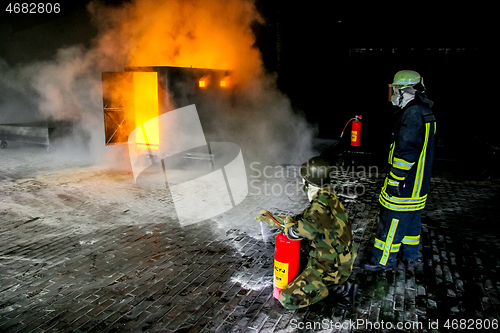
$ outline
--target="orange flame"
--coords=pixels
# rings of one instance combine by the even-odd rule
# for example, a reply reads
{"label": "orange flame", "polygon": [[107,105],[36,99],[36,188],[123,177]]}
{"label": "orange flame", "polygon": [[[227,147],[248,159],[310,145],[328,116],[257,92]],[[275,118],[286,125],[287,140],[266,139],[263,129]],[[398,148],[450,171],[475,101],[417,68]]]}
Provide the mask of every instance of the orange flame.
{"label": "orange flame", "polygon": [[135,121],[137,126],[141,126],[143,131],[137,131],[135,141],[139,147],[153,149],[157,150],[159,146],[159,126],[157,117],[159,112],[158,95],[158,80],[156,72],[133,72],[134,103]]}
{"label": "orange flame", "polygon": [[101,12],[96,4],[89,8],[106,29],[97,42],[103,45],[115,45],[106,49],[111,49],[109,56],[119,57],[121,55],[125,57],[126,66],[172,66],[231,70],[233,83],[245,81],[262,71],[260,51],[254,47],[255,41],[251,26],[254,21],[262,21],[256,10],[252,1],[238,0],[190,0],[137,0],[119,9],[113,9],[112,14]]}
{"label": "orange flame", "polygon": [[208,86],[208,82],[209,78],[208,76],[205,76],[199,79],[199,87],[202,88],[206,88]]}
{"label": "orange flame", "polygon": [[229,85],[229,77],[224,77],[220,82],[220,87],[228,87]]}
{"label": "orange flame", "polygon": [[[263,68],[259,51],[255,46],[255,39],[251,27],[255,21],[262,21],[252,1],[244,0],[134,0],[119,8],[106,7],[96,2],[90,2],[89,9],[103,30],[96,41],[102,53],[103,62],[112,59],[111,63],[120,63],[125,67],[167,66],[231,70],[231,81],[226,78],[214,84],[224,87],[250,82],[261,74]],[[135,119],[135,126],[139,126],[158,115],[158,85],[157,78],[153,79],[152,72],[146,73],[134,73],[133,95],[134,99],[126,109],[136,111],[129,118]],[[154,128],[152,136],[147,128],[147,137],[139,135],[135,138],[137,142],[153,148],[159,141],[157,125],[147,122]],[[204,88],[211,84],[208,80],[200,79],[199,88]]]}

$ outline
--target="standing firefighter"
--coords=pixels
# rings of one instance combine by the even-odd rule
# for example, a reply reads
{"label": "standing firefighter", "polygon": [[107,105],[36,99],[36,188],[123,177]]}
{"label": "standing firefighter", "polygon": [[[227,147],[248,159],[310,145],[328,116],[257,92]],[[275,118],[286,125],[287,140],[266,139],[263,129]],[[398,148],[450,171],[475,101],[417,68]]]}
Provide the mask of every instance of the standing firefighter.
{"label": "standing firefighter", "polygon": [[306,268],[280,292],[279,300],[285,308],[295,309],[311,305],[325,298],[333,292],[333,301],[337,307],[346,309],[353,306],[356,286],[347,281],[351,274],[356,254],[351,225],[344,207],[335,194],[330,186],[329,170],[330,166],[325,160],[319,157],[313,157],[301,166],[301,174],[310,204],[302,213],[296,216],[276,217],[264,209],[256,217],[256,221],[263,221],[274,227],[283,228],[272,220],[277,219],[284,227],[284,232],[290,240],[305,239],[310,241],[311,249]]}
{"label": "standing firefighter", "polygon": [[382,206],[380,214],[379,223],[372,254],[371,263],[365,264],[364,268],[370,271],[389,270],[393,269],[398,252],[402,252],[402,257],[410,266],[419,256],[419,248],[421,228],[421,210],[424,208],[430,183],[436,125],[434,116],[430,109],[433,104],[426,96],[422,77],[417,72],[406,70],[396,72],[393,82],[390,86],[392,103],[399,108],[401,113],[393,131],[388,161],[388,172],[379,199]]}

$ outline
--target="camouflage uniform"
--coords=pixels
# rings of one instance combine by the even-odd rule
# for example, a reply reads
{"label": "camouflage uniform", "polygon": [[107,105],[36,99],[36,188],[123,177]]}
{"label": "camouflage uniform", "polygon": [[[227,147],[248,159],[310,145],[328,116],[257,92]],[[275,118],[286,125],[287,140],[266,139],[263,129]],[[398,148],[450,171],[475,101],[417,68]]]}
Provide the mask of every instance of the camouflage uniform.
{"label": "camouflage uniform", "polygon": [[306,268],[280,293],[279,300],[285,308],[296,309],[313,304],[327,297],[330,290],[334,290],[348,279],[351,273],[356,254],[355,245],[353,241],[352,228],[344,207],[328,185],[321,188],[313,198],[310,205],[300,214],[291,218],[297,223],[287,224],[286,232],[291,227],[294,235],[311,240],[312,249],[309,254],[309,259]]}

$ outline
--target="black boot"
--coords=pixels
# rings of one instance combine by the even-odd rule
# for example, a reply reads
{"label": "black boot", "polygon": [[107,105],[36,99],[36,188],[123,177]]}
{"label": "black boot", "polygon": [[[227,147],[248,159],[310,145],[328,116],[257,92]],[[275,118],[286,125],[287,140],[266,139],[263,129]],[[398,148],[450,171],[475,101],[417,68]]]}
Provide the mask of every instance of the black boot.
{"label": "black boot", "polygon": [[364,269],[368,271],[374,272],[383,271],[392,271],[394,267],[394,266],[387,267],[379,264],[365,263],[363,266]]}
{"label": "black boot", "polygon": [[355,298],[357,290],[357,284],[352,283],[348,281],[335,291],[333,297],[335,302],[334,306],[340,309],[348,309],[353,307],[355,303]]}

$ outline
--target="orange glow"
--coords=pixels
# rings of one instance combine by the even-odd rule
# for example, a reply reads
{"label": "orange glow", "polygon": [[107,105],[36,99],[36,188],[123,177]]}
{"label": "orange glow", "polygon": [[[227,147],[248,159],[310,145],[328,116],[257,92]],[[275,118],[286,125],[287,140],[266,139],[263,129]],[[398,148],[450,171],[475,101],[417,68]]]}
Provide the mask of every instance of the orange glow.
{"label": "orange glow", "polygon": [[[221,1],[217,0],[135,0],[125,6],[113,10],[113,15],[101,10],[94,2],[91,8],[98,18],[105,30],[98,42],[102,46],[116,45],[120,52],[104,50],[115,57],[121,55],[126,66],[168,66],[232,70],[231,84],[247,81],[261,74],[262,63],[259,51],[255,46],[255,38],[251,29],[253,22],[263,22],[252,1],[238,0]],[[205,87],[209,86],[211,82],[206,82]]]}
{"label": "orange glow", "polygon": [[208,85],[209,77],[207,76],[205,76],[200,79],[199,80],[199,87],[202,88],[206,88]]}
{"label": "orange glow", "polygon": [[227,87],[229,83],[229,77],[227,77],[223,78],[220,82],[220,87]]}
{"label": "orange glow", "polygon": [[154,149],[159,149],[159,132],[158,115],[159,111],[158,96],[158,81],[156,72],[133,72],[133,89],[135,121],[137,127],[141,126],[143,131],[136,131],[136,136],[135,141],[138,145],[138,147]]}

